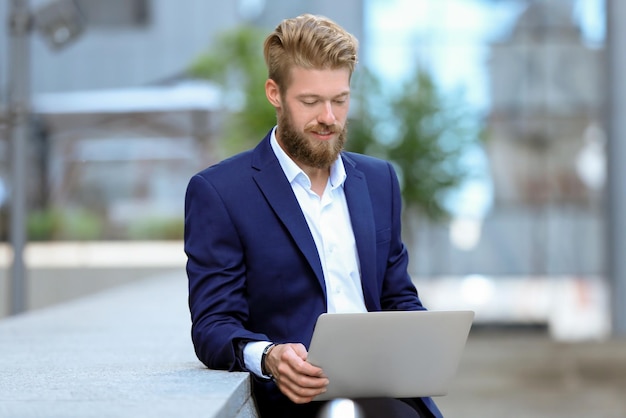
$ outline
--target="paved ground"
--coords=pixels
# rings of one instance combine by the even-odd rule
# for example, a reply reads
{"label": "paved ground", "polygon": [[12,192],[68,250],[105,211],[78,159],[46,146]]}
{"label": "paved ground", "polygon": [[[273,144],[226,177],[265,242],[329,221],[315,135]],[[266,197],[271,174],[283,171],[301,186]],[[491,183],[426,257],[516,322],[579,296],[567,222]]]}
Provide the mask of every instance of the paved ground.
{"label": "paved ground", "polygon": [[513,417],[551,418],[572,417],[616,418],[626,417],[626,340],[615,340],[600,342],[559,343],[548,337],[546,332],[539,330],[484,329],[476,328],[471,334],[454,384],[449,394],[436,400],[446,417],[480,418]]}
{"label": "paved ground", "polygon": [[[131,416],[140,411],[142,404],[160,408],[169,400],[166,410],[175,411],[177,403],[187,404],[188,412],[192,411],[188,396],[180,392],[189,392],[192,386],[195,396],[203,396],[197,366],[188,338],[188,315],[185,303],[185,274],[171,274],[163,281],[157,278],[128,285],[129,292],[114,292],[113,310],[102,317],[102,311],[93,311],[98,304],[98,296],[67,304],[68,312],[76,308],[83,313],[61,316],[65,309],[45,310],[40,333],[25,335],[22,321],[0,320],[0,366],[0,416],[64,416],[64,408],[72,408],[75,416],[106,416]],[[554,341],[545,329],[495,328],[479,325],[472,330],[456,379],[449,395],[435,399],[446,417],[479,418],[523,417],[544,418],[578,417],[626,418],[626,340],[568,343]],[[154,318],[166,311],[165,306],[169,306],[175,314],[167,314],[168,321],[156,325],[157,345],[148,338],[147,325],[139,318]],[[101,364],[109,357],[131,350],[132,357],[116,359],[126,367],[115,373]],[[181,353],[174,371],[165,370],[173,364],[154,360],[165,353]],[[79,322],[82,332],[73,335],[71,340],[59,337],[56,330],[74,333],[72,322]],[[159,327],[170,330],[178,336],[175,340],[160,334]],[[103,333],[108,327],[115,330],[117,340],[111,340]],[[135,385],[146,373],[151,376],[150,383]],[[58,376],[64,376],[71,388],[63,388]],[[109,414],[99,415],[93,406],[106,408]],[[50,347],[67,352],[61,356],[54,356]],[[209,402],[199,408],[207,412],[213,403]],[[174,373],[183,369],[187,377]],[[152,402],[156,393],[161,402]],[[142,350],[134,349],[131,344],[138,344]],[[92,359],[95,353],[101,353],[97,360]],[[67,371],[76,374],[70,380]]]}
{"label": "paved ground", "polygon": [[247,374],[208,370],[195,358],[189,334],[190,319],[186,304],[186,284],[184,275],[172,274],[130,284],[81,299],[21,315],[0,320],[0,417],[5,418],[132,418],[143,417],[158,418],[181,417],[225,418],[250,418],[254,417]]}

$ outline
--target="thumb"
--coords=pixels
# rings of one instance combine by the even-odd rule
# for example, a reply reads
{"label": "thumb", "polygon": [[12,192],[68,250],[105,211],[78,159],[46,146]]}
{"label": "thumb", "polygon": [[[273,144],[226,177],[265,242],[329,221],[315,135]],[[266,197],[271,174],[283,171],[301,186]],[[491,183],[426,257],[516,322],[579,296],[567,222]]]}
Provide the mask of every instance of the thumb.
{"label": "thumb", "polygon": [[300,343],[296,343],[298,344],[292,344],[292,348],[298,357],[305,361],[308,357],[308,353],[304,345]]}

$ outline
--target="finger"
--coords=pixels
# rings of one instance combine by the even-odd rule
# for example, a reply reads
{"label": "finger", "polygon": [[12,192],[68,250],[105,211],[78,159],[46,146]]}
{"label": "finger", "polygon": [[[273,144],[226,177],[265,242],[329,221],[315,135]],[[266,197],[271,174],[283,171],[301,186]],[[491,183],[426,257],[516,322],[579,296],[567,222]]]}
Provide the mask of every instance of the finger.
{"label": "finger", "polygon": [[296,371],[300,374],[313,377],[322,378],[326,378],[322,368],[313,365],[305,361],[292,366]]}
{"label": "finger", "polygon": [[301,396],[297,394],[290,392],[283,392],[291,401],[297,404],[303,404],[308,403],[314,400],[317,395],[313,396]]}
{"label": "finger", "polygon": [[290,344],[291,347],[296,355],[301,361],[293,358],[286,358],[286,361],[293,360],[291,364],[295,370],[302,374],[310,376],[321,377],[325,377],[322,369],[307,362],[308,353],[304,345],[300,344]]}
{"label": "finger", "polygon": [[305,346],[302,344],[298,343],[296,344],[290,344],[291,347],[296,354],[304,361],[307,359],[308,353]]}
{"label": "finger", "polygon": [[324,376],[320,376],[314,375],[320,373],[321,369],[304,362],[298,357],[285,353],[285,355],[280,357],[285,361],[281,361],[277,368],[277,372],[274,377],[281,390],[287,394],[287,392],[292,395],[305,398],[317,396],[325,391],[328,384],[328,379]]}
{"label": "finger", "polygon": [[307,353],[305,348],[300,344],[284,344],[276,347],[271,353],[273,360],[277,360],[273,372],[274,378],[279,388],[288,398],[297,403],[302,403],[309,402],[317,396],[325,391],[328,384],[328,380],[323,374],[321,369],[310,364],[305,361]]}
{"label": "finger", "polygon": [[294,368],[287,362],[284,362],[279,365],[278,371],[274,376],[276,382],[290,388],[294,391],[298,392],[305,389],[317,390],[324,389],[328,384],[328,379],[324,376],[311,376]]}
{"label": "finger", "polygon": [[312,401],[315,397],[325,392],[326,390],[326,386],[318,388],[310,388],[302,387],[294,383],[288,379],[281,382],[277,382],[279,389],[291,400],[296,403],[304,403]]}
{"label": "finger", "polygon": [[323,389],[328,385],[328,379],[324,377],[318,377],[301,374],[293,370],[289,370],[280,375],[278,379],[279,382],[283,383],[295,388],[306,389],[310,389],[314,390]]}

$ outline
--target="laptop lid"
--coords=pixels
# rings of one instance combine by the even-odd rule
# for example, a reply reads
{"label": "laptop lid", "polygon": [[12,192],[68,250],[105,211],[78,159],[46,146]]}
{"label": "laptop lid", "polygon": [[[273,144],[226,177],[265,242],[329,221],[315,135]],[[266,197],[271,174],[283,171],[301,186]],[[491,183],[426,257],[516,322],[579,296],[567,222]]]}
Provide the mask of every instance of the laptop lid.
{"label": "laptop lid", "polygon": [[456,373],[474,316],[474,311],[382,311],[384,312],[321,314],[317,320],[308,354],[308,362],[322,368],[329,379],[328,391],[314,400],[325,400],[338,398],[387,397],[399,398],[447,395],[449,385]]}

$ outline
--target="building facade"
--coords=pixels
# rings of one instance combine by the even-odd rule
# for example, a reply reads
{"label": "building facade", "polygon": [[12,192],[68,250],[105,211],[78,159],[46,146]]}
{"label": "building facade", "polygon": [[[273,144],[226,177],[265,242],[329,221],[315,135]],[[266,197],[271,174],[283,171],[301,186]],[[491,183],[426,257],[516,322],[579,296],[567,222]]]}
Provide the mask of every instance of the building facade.
{"label": "building facade", "polygon": [[[108,238],[124,237],[137,220],[153,217],[159,222],[181,219],[185,184],[192,174],[216,159],[211,153],[213,144],[220,139],[215,133],[219,115],[225,104],[213,92],[220,87],[189,81],[185,74],[192,62],[211,47],[223,31],[245,24],[257,26],[269,32],[282,19],[306,12],[330,16],[360,37],[363,32],[363,0],[351,0],[343,2],[317,1],[240,0],[227,2],[199,0],[33,0],[23,3],[29,5],[33,24],[29,39],[30,68],[23,69],[22,76],[27,77],[31,88],[32,116],[31,142],[29,148],[28,206],[33,210],[69,212],[86,210],[102,220]],[[17,75],[9,70],[13,58],[8,27],[0,35],[0,102],[6,111],[11,105],[9,91]],[[6,214],[10,195],[9,131],[0,123],[0,187],[0,210]],[[71,24],[76,9],[80,12],[78,37],[61,48],[54,44],[68,33],[54,28],[55,18]],[[9,26],[12,11],[10,2],[0,2],[0,21]],[[0,237],[6,238],[6,227],[0,227]]]}

